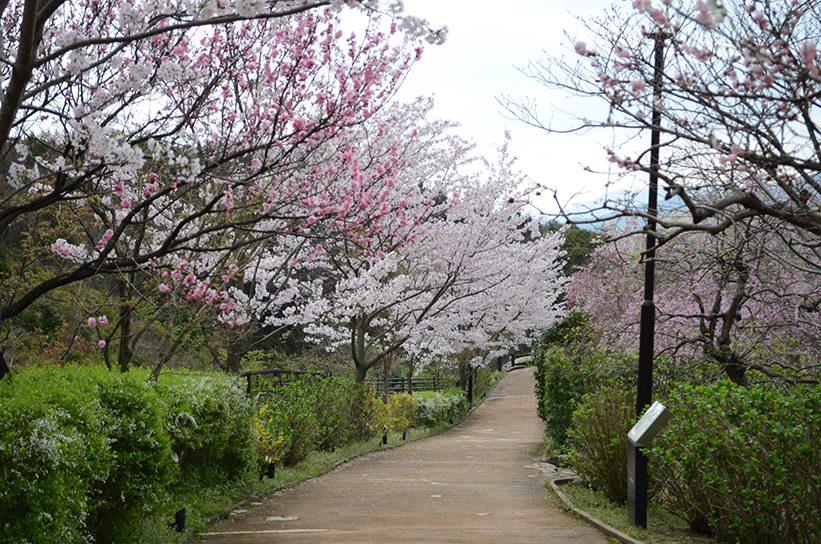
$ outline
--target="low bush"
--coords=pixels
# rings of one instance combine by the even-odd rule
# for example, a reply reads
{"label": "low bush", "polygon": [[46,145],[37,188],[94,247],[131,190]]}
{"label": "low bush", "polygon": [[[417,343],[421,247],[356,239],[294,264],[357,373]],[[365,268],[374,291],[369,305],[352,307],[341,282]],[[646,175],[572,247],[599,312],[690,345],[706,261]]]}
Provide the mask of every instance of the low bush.
{"label": "low bush", "polygon": [[371,397],[371,392],[370,388],[349,378],[339,377],[323,378],[323,394],[319,397],[317,409],[322,439],[315,448],[320,451],[333,451],[343,445],[370,437],[370,431],[368,425],[370,418],[369,402]]}
{"label": "low bush", "polygon": [[821,452],[821,388],[796,390],[788,394],[759,387],[742,388],[725,381],[707,386],[681,386],[673,390],[667,403],[674,416],[670,425],[655,441],[648,453],[655,473],[665,475],[670,508],[689,521],[692,529],[700,533],[713,532],[719,541],[770,544],[816,544],[821,537]]}
{"label": "low bush", "polygon": [[172,511],[169,501],[175,487],[188,478],[202,479],[206,474],[215,485],[248,474],[255,461],[253,437],[250,423],[251,407],[239,383],[225,376],[163,375],[155,387],[146,371],[134,369],[124,375],[101,366],[52,366],[30,369],[0,381],[0,542],[59,543],[129,543],[146,517],[155,512]]}
{"label": "low bush", "polygon": [[274,442],[281,440],[269,454],[288,466],[293,466],[315,449],[330,451],[348,442],[361,439],[368,435],[369,406],[370,389],[347,378],[325,378],[305,376],[275,388],[266,403],[268,407],[260,422]]}
{"label": "low bush", "polygon": [[392,394],[388,399],[387,404],[379,397],[372,397],[373,401],[371,405],[371,416],[369,422],[369,426],[371,430],[377,433],[383,433],[403,431],[415,423],[417,416],[417,402],[408,394]]}
{"label": "low bush", "polygon": [[505,373],[502,371],[495,371],[490,368],[486,367],[481,369],[477,372],[476,379],[474,386],[474,400],[480,399],[487,395],[503,377]]}
{"label": "low bush", "polygon": [[165,408],[156,393],[146,382],[147,374],[138,372],[123,374],[113,373],[102,367],[49,367],[31,369],[0,382],[0,513],[2,542],[118,542],[139,520],[140,516],[166,502],[166,487],[175,475],[177,468],[171,457],[171,442],[164,428]]}
{"label": "low bush", "polygon": [[537,397],[538,401],[537,409],[539,417],[545,422],[545,434],[550,438],[552,447],[559,451],[564,450],[568,439],[568,430],[572,423],[572,416],[590,386],[588,376],[575,365],[562,348],[553,348],[540,354],[537,365],[536,378],[537,389],[541,396]]}
{"label": "low bush", "polygon": [[550,440],[551,448],[556,451],[565,451],[573,413],[578,407],[584,395],[607,383],[632,385],[636,376],[635,354],[625,353],[609,353],[599,347],[598,336],[591,326],[585,312],[573,309],[566,317],[543,332],[536,353],[536,367],[534,374],[538,416],[545,422],[545,434]]}
{"label": "low bush", "polygon": [[583,397],[580,407],[573,414],[571,427],[568,434],[569,438],[571,463],[576,472],[593,488],[603,493],[609,500],[618,504],[625,504],[627,499],[627,432],[636,421],[635,410],[636,390],[614,385],[607,385]]}
{"label": "low bush", "polygon": [[417,404],[417,424],[427,427],[431,427],[448,421],[457,419],[469,410],[467,395],[459,388],[449,388],[442,392],[432,392],[426,391],[414,392],[413,399]]}
{"label": "low bush", "polygon": [[248,398],[241,378],[214,373],[208,374],[177,371],[161,375],[156,385],[156,390],[167,407],[165,427],[172,441],[172,449],[178,457],[183,478],[191,476],[201,478],[206,474],[219,481],[240,478],[257,465],[254,451],[254,435],[250,423],[256,405]]}

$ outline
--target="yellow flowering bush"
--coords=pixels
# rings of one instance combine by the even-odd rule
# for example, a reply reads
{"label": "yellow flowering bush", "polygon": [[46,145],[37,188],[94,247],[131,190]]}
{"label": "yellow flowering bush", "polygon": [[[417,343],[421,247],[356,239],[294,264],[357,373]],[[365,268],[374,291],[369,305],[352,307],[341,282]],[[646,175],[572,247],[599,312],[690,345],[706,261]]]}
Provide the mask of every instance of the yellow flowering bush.
{"label": "yellow flowering bush", "polygon": [[417,404],[409,394],[394,394],[389,397],[386,404],[381,398],[374,396],[371,397],[372,401],[370,406],[371,418],[368,425],[372,431],[386,433],[392,431],[403,431],[412,425],[416,420],[416,416]]}
{"label": "yellow flowering bush", "polygon": [[275,430],[273,417],[269,414],[267,417],[265,414],[269,407],[267,403],[262,405],[254,415],[252,421],[253,428],[256,441],[256,450],[260,463],[264,465],[278,461],[282,455],[283,451],[284,437]]}

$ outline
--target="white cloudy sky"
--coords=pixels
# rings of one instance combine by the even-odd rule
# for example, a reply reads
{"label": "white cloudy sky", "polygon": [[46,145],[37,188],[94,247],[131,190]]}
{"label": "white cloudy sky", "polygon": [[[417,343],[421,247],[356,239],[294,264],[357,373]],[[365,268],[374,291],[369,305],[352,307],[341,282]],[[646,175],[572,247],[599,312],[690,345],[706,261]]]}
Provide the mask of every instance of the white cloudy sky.
{"label": "white cloudy sky", "polygon": [[[602,147],[613,136],[602,132],[594,136],[552,135],[505,117],[496,99],[501,95],[528,97],[537,100],[543,119],[549,119],[553,114],[554,126],[570,123],[559,110],[569,110],[583,117],[586,109],[596,105],[577,99],[569,99],[561,92],[548,90],[520,72],[517,68],[526,68],[530,62],[545,59],[545,51],[558,56],[575,57],[564,31],[574,38],[585,40],[584,30],[572,15],[599,15],[614,2],[630,7],[624,0],[508,0],[504,2],[485,0],[405,0],[405,12],[426,18],[435,26],[447,25],[449,29],[448,41],[442,46],[427,45],[421,61],[413,68],[400,93],[401,100],[420,95],[435,95],[434,116],[461,122],[459,134],[474,140],[482,153],[492,155],[506,128],[512,132],[512,151],[519,161],[520,168],[532,179],[546,186],[558,189],[563,202],[577,193],[576,203],[588,202],[604,193],[606,177],[585,172],[584,165],[605,171],[608,167]],[[546,199],[540,207],[550,208],[550,201]]]}

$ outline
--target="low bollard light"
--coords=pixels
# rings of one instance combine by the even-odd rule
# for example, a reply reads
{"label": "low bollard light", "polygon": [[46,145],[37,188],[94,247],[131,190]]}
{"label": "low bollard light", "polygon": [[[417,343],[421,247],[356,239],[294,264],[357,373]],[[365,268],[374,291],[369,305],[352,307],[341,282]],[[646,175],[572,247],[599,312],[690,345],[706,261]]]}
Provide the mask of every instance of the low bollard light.
{"label": "low bollard light", "polygon": [[174,514],[175,521],[168,526],[174,529],[178,532],[184,532],[186,528],[186,509],[182,508]]}

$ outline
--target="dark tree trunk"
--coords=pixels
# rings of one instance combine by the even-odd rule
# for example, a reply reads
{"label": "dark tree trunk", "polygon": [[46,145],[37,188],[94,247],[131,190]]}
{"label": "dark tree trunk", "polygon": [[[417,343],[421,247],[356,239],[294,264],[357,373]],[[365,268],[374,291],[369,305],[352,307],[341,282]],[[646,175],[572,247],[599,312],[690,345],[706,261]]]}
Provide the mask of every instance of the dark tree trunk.
{"label": "dark tree trunk", "polygon": [[120,343],[118,353],[118,363],[121,372],[127,372],[131,365],[134,354],[132,312],[133,306],[128,302],[132,294],[132,290],[124,278],[118,279],[118,292],[120,301],[119,312]]}
{"label": "dark tree trunk", "polygon": [[5,375],[10,374],[10,370],[5,360],[4,352],[0,349],[0,380],[2,380]]}

